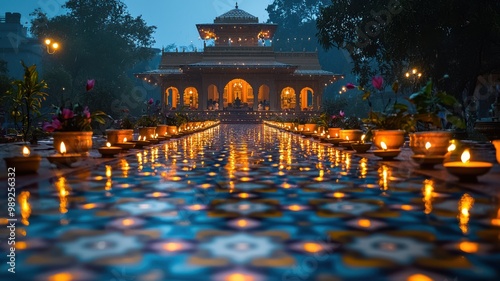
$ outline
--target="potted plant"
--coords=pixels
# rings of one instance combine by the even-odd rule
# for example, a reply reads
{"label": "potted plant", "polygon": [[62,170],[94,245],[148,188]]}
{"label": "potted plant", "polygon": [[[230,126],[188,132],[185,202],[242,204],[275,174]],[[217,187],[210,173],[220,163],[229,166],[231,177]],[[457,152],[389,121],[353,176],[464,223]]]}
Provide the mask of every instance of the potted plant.
{"label": "potted plant", "polygon": [[24,69],[24,76],[22,80],[16,80],[12,82],[13,88],[9,91],[7,93],[11,98],[13,109],[12,108],[13,115],[17,116],[21,122],[21,133],[24,142],[30,141],[33,145],[37,143],[37,138],[36,133],[37,129],[35,125],[38,117],[40,117],[40,110],[42,101],[49,95],[42,91],[48,87],[44,80],[39,81],[36,65],[26,66],[22,60],[21,64]]}
{"label": "potted plant", "polygon": [[55,107],[55,113],[52,117],[52,122],[44,122],[43,129],[47,132],[51,132],[53,137],[53,144],[55,149],[59,151],[62,141],[65,144],[67,153],[77,153],[86,154],[92,148],[92,122],[96,122],[102,124],[106,123],[104,118],[108,115],[101,111],[90,112],[89,108],[76,103],[72,106],[64,107]]}
{"label": "potted plant", "polygon": [[[115,124],[117,128],[111,129],[106,130],[107,137],[107,141],[114,145],[114,144],[127,142],[133,140],[133,130],[135,125],[131,118],[129,114],[129,109],[125,108],[121,110],[122,115],[120,119]],[[126,142],[125,140],[126,137]]]}
{"label": "potted plant", "polygon": [[406,133],[412,131],[414,127],[413,119],[411,115],[408,111],[408,106],[398,102],[398,95],[399,85],[397,81],[392,84],[392,89],[395,95],[394,99],[391,98],[387,99],[384,96],[384,79],[380,76],[376,76],[372,78],[372,86],[379,94],[382,101],[382,107],[380,111],[373,110],[371,98],[373,93],[361,86],[356,86],[350,83],[346,85],[346,89],[357,89],[363,92],[362,99],[368,102],[370,109],[367,118],[363,119],[363,122],[366,126],[367,130],[366,139],[372,139],[375,146],[381,148],[381,142],[385,143],[388,149],[399,149],[404,143],[404,138]]}
{"label": "potted plant", "polygon": [[155,137],[156,132],[156,128],[159,123],[158,102],[155,107],[154,100],[151,98],[145,102],[146,108],[143,115],[138,119],[136,125],[139,129],[139,137],[146,137],[146,140],[149,140]]}
{"label": "potted plant", "polygon": [[342,117],[342,123],[341,125],[343,129],[340,130],[340,132],[339,136],[342,140],[357,141],[357,142],[361,141],[361,138],[363,134],[363,132],[361,129],[363,123],[362,122],[360,118],[353,116],[349,117]]}
{"label": "potted plant", "polygon": [[[444,130],[446,126],[445,123],[454,128],[461,129],[465,129],[465,123],[456,110],[460,105],[458,101],[452,96],[443,91],[439,91],[434,88],[431,78],[420,90],[409,97],[409,101],[415,106],[415,113],[413,116],[416,123],[416,132],[410,134],[410,147],[415,154],[429,154],[442,155],[446,154],[449,143],[453,136],[451,131]],[[431,147],[425,148],[426,143],[429,143]]]}

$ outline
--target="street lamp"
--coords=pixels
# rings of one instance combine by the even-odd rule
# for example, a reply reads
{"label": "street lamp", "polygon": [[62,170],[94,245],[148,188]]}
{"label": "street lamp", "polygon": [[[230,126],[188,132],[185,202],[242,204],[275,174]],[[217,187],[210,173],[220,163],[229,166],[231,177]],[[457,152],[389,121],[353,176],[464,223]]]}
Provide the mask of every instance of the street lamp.
{"label": "street lamp", "polygon": [[416,90],[418,86],[420,78],[422,77],[422,73],[416,68],[413,68],[412,70],[405,73],[405,77],[409,80],[412,85],[412,90]]}
{"label": "street lamp", "polygon": [[46,39],[45,42],[46,47],[47,49],[47,53],[50,54],[54,54],[59,48],[60,47],[58,42],[54,42],[50,39]]}

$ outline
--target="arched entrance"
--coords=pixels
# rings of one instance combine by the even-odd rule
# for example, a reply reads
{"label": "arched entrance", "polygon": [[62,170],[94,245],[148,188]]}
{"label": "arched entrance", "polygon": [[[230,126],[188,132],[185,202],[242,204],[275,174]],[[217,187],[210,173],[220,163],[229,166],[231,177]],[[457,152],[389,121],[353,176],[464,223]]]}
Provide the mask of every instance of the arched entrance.
{"label": "arched entrance", "polygon": [[254,98],[253,89],[249,83],[242,79],[234,79],[225,85],[223,99],[224,97],[224,104],[223,102],[225,108],[242,108],[253,107],[253,100]]}
{"label": "arched entrance", "polygon": [[218,108],[216,108],[216,104],[219,105],[219,107],[220,109],[219,101],[219,93],[217,88],[218,87],[212,84],[208,86],[207,108],[207,109],[218,109]]}
{"label": "arched entrance", "polygon": [[259,87],[258,97],[258,101],[259,105],[262,105],[262,109],[266,109],[266,107],[268,108],[270,104],[270,91],[268,86],[264,84]]}
{"label": "arched entrance", "polygon": [[281,92],[281,109],[284,110],[294,110],[295,108],[296,102],[295,91],[294,89],[290,87],[285,87]]}
{"label": "arched entrance", "polygon": [[311,88],[307,87],[306,87],[302,89],[300,93],[300,108],[302,111],[313,110],[313,106],[314,92]]}
{"label": "arched entrance", "polygon": [[180,103],[180,98],[179,91],[177,88],[173,87],[170,87],[166,89],[165,94],[165,104],[168,109],[176,109],[179,107]]}
{"label": "arched entrance", "polygon": [[189,87],[185,89],[184,94],[184,105],[189,107],[191,109],[198,109],[198,92],[196,88],[194,87]]}

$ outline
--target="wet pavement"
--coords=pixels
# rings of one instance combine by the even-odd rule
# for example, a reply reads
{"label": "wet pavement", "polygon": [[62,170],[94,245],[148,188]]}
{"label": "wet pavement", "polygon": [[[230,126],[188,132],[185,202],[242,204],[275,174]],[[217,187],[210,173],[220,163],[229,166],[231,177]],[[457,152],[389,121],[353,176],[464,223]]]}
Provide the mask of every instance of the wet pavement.
{"label": "wet pavement", "polygon": [[[7,272],[9,265],[4,262],[0,265],[0,280],[225,280],[229,281],[294,280],[498,280],[500,276],[500,204],[497,197],[472,191],[456,184],[414,173],[404,165],[391,165],[369,158],[364,158],[318,142],[262,125],[221,125],[212,129],[127,155],[115,160],[47,179],[17,189],[18,214],[15,232],[16,275]],[[0,214],[1,237],[10,235],[7,218],[2,210]],[[1,252],[9,254],[11,246],[2,238]],[[0,198],[0,206],[8,206],[7,195]]]}

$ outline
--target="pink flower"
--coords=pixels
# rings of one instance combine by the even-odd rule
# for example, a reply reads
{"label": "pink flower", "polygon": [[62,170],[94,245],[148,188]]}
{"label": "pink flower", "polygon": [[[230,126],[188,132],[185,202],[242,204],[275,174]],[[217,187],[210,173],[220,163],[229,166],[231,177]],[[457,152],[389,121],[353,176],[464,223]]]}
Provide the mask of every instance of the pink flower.
{"label": "pink flower", "polygon": [[153,97],[152,99],[151,97],[148,101],[148,104],[151,105],[154,103]]}
{"label": "pink flower", "polygon": [[87,105],[84,109],[83,114],[85,117],[86,118],[90,118],[91,116],[90,112],[88,108],[88,107]]}
{"label": "pink flower", "polygon": [[74,117],[74,114],[72,110],[68,109],[67,110],[66,108],[62,110],[62,113],[63,119],[69,119]]}
{"label": "pink flower", "polygon": [[353,89],[357,87],[355,85],[351,83],[347,83],[346,86],[346,88],[350,90],[351,89]]}
{"label": "pink flower", "polygon": [[55,129],[52,124],[53,123],[45,122],[44,122],[43,126],[43,130],[47,132],[53,132]]}
{"label": "pink flower", "polygon": [[52,123],[46,122],[44,122],[43,126],[43,130],[47,132],[54,132],[54,131],[62,128],[62,125],[60,121],[56,118],[57,119],[53,119]]}
{"label": "pink flower", "polygon": [[382,90],[384,81],[383,77],[379,76],[376,76],[372,78],[372,83],[373,87],[377,89],[378,90]]}
{"label": "pink flower", "polygon": [[341,110],[339,113],[340,117],[344,117],[345,113]]}
{"label": "pink flower", "polygon": [[57,119],[53,119],[52,122],[52,127],[57,130],[60,129],[62,129],[62,125],[60,121],[58,120],[60,119],[55,118]]}
{"label": "pink flower", "polygon": [[93,90],[93,88],[95,84],[95,80],[93,79],[89,80],[87,80],[86,87],[86,91],[90,91],[92,88]]}

